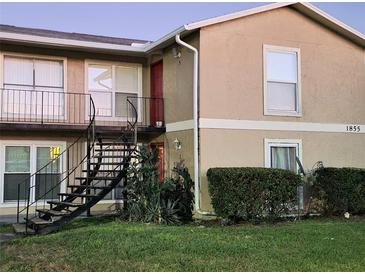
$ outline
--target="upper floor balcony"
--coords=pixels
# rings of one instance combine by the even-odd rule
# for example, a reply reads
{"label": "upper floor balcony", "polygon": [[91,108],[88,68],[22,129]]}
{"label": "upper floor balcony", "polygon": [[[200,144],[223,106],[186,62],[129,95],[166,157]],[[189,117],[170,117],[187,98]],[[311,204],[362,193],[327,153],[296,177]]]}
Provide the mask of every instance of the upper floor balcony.
{"label": "upper floor balcony", "polygon": [[60,130],[71,131],[84,130],[88,125],[95,109],[96,126],[101,130],[108,131],[116,131],[127,124],[128,119],[134,118],[137,114],[137,127],[140,132],[164,132],[165,128],[164,115],[164,102],[163,98],[156,98],[132,96],[126,96],[120,97],[115,100],[115,104],[109,106],[100,102],[105,101],[105,98],[96,97],[92,94],[50,91],[46,89],[18,89],[2,88],[0,91],[0,129],[5,130]]}

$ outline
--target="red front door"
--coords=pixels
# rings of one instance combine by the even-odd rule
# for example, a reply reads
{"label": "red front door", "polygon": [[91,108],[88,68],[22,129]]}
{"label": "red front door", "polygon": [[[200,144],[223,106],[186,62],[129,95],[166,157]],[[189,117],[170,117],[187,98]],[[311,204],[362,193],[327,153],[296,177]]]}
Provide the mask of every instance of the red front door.
{"label": "red front door", "polygon": [[150,114],[151,126],[157,126],[162,125],[164,120],[163,101],[163,64],[162,60],[155,63],[151,64],[150,68],[151,72],[151,80],[150,84],[151,88]]}

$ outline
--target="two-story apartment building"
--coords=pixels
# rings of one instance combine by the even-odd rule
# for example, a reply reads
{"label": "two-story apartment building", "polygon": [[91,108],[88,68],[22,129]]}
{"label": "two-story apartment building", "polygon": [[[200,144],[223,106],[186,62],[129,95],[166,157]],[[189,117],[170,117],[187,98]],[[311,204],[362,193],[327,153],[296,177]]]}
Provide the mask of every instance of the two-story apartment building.
{"label": "two-story apartment building", "polygon": [[[185,25],[155,42],[5,26],[0,26],[0,82],[1,88],[0,139],[0,214],[16,214],[17,186],[19,181],[34,173],[53,158],[52,153],[62,154],[90,124],[91,109],[95,109],[95,131],[101,136],[116,138],[127,124],[133,107],[138,114],[137,129],[137,142],[151,144],[159,149],[161,174],[168,174],[176,161],[184,159],[195,180],[196,211],[211,211],[206,173],[209,167],[238,166],[261,166],[283,168],[297,171],[296,156],[300,159],[305,169],[320,161],[326,166],[341,166],[365,167],[365,36],[312,6],[304,3],[278,3]],[[47,189],[47,181],[39,178],[26,183],[33,186],[33,200],[37,200],[37,189]],[[94,207],[111,206],[119,196],[115,189]],[[55,170],[45,172],[56,177],[71,168],[59,161]],[[79,148],[67,157],[83,157],[88,149]]]}

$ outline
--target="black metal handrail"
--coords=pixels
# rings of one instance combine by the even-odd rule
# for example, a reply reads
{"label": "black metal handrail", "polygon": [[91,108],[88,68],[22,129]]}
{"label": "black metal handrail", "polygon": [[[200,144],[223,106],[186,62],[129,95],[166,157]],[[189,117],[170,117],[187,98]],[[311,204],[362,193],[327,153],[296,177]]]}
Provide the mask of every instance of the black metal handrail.
{"label": "black metal handrail", "polygon": [[[66,181],[70,185],[70,180],[74,179],[84,171],[78,173],[85,163],[87,166],[87,176],[86,183],[89,187],[90,183],[89,177],[94,171],[89,170],[91,161],[101,155],[101,152],[95,153],[95,147],[96,143],[95,136],[95,107],[91,97],[90,98],[90,107],[93,111],[90,115],[90,122],[86,132],[87,149],[86,154],[80,161],[77,161],[76,165],[68,166],[66,171],[59,173],[60,177],[57,183],[47,190],[41,195],[37,197],[32,203],[30,197],[31,189],[35,189],[36,185],[35,183],[27,189],[26,207],[21,210],[19,208],[20,194],[19,187],[20,183],[18,187],[18,206],[17,217],[19,223],[19,214],[25,210],[26,210],[26,231],[28,227],[29,213],[30,207],[35,205],[35,212],[37,209],[39,200],[43,202],[43,209],[48,195],[50,192],[53,199],[53,194],[62,183]],[[126,134],[132,134],[133,143],[136,143],[137,138],[136,136],[137,132],[135,127],[138,119],[138,111],[129,100],[128,104],[132,109],[133,114],[131,119],[128,119],[128,125],[127,130],[123,129],[121,136],[115,141],[118,144],[121,140],[126,141]],[[84,141],[85,133],[72,144],[55,159],[51,161],[31,176],[35,179],[34,177],[40,174],[42,170],[47,170],[47,167],[53,163],[53,162],[62,158],[61,156],[65,155],[69,158],[73,148],[73,150],[77,149],[76,155],[79,155],[79,141]],[[130,155],[131,151],[129,142],[126,142],[129,153],[127,156],[123,151],[123,159],[130,159]],[[118,167],[114,168],[116,169],[111,170],[104,176],[108,177],[114,173]],[[95,182],[91,180],[92,186]],[[103,148],[111,147],[111,145]],[[87,202],[88,198],[85,199]],[[123,167],[124,163],[122,163]]]}
{"label": "black metal handrail", "polygon": [[135,127],[156,128],[162,128],[165,126],[164,113],[164,98],[152,97],[127,96],[127,121],[134,118],[135,114],[138,116],[136,122]]}
{"label": "black metal handrail", "polygon": [[90,98],[90,94],[80,93],[66,92],[43,90],[4,88],[0,88],[0,122],[19,123],[48,124],[61,124],[88,125],[89,121],[87,114],[88,110],[87,109],[88,98]]}
{"label": "black metal handrail", "polygon": [[[28,225],[29,208],[47,195],[52,189],[52,199],[53,197],[53,190],[59,185],[67,179],[69,179],[71,173],[75,171],[85,160],[89,155],[89,151],[94,147],[95,139],[95,105],[93,100],[89,94],[89,100],[89,123],[85,131],[70,145],[63,151],[53,159],[34,173],[18,184],[17,189],[17,222],[19,222],[19,217],[22,212],[26,211],[26,221]],[[36,183],[37,176],[46,175],[45,182],[48,174],[61,176],[61,179],[52,188],[41,195],[35,198],[33,202],[31,202],[31,191],[36,188],[37,184]],[[85,140],[92,145],[87,147],[88,152],[86,156],[81,159],[81,160],[77,157],[70,160],[70,154],[72,154],[72,149],[77,151],[76,156],[81,152]],[[54,173],[54,163],[62,165],[56,169],[61,170],[61,173]],[[20,201],[22,200],[26,201],[25,206],[20,210]],[[21,200],[21,188],[23,188],[25,198]],[[67,168],[64,172],[63,163],[66,159]],[[51,166],[51,171],[49,174],[47,171]],[[27,181],[31,184],[27,188]],[[30,183],[34,180],[34,184]]]}

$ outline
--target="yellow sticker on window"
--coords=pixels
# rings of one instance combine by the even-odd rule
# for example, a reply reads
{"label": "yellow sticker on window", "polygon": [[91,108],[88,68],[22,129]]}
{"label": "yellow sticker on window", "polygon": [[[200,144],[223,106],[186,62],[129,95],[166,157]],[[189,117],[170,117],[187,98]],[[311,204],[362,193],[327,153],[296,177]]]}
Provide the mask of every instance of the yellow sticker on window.
{"label": "yellow sticker on window", "polygon": [[56,146],[54,147],[50,147],[50,158],[51,160],[55,160],[60,154],[60,146]]}

